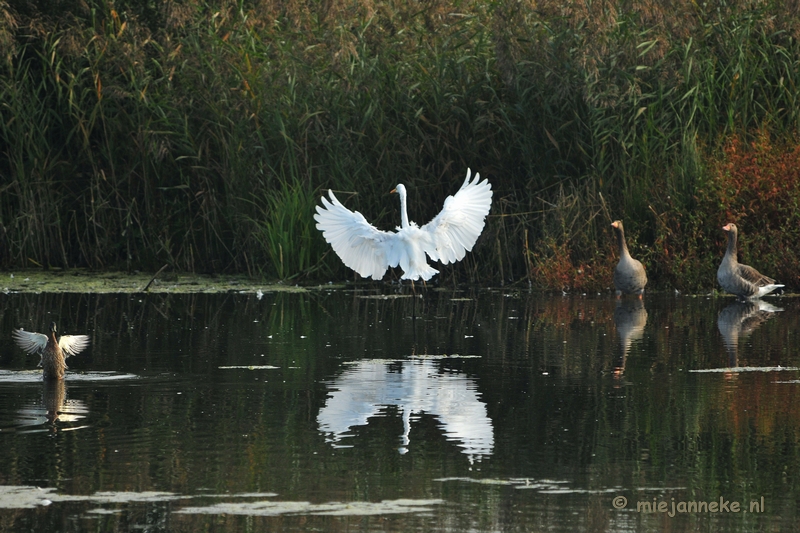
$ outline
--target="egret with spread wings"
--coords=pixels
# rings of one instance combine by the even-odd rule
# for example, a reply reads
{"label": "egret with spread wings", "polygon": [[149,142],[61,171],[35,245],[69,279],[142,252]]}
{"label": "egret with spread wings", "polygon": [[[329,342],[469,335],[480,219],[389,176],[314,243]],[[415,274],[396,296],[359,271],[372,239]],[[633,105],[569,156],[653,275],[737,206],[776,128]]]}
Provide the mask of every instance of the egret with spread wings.
{"label": "egret with spread wings", "polygon": [[402,279],[426,281],[439,272],[428,264],[426,254],[432,260],[447,264],[461,260],[473,247],[482,231],[491,206],[492,190],[488,180],[481,180],[478,172],[473,179],[469,168],[465,180],[458,192],[445,200],[443,210],[428,223],[420,227],[415,223],[409,221],[407,210],[407,191],[401,183],[392,191],[400,194],[401,224],[395,232],[379,230],[370,224],[361,213],[351,211],[342,205],[329,189],[330,200],[322,196],[322,206],[317,206],[314,218],[317,222],[316,226],[346,266],[358,272],[361,276],[382,279],[388,267],[400,266],[403,271]]}

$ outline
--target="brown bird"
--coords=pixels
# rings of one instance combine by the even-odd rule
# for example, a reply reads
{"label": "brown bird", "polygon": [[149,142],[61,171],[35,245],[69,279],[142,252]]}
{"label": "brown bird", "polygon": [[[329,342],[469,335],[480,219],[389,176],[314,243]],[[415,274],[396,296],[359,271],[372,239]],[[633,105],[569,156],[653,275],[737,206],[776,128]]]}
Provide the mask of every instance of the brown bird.
{"label": "brown bird", "polygon": [[12,337],[19,347],[28,353],[39,353],[41,357],[38,366],[43,367],[43,379],[48,380],[58,380],[63,379],[67,366],[64,360],[71,355],[75,355],[84,350],[89,344],[89,337],[85,335],[62,335],[58,338],[56,322],[52,322],[50,328],[50,334],[46,335],[34,332],[30,332],[18,329],[12,331]]}
{"label": "brown bird", "polygon": [[641,298],[647,283],[647,276],[644,267],[641,262],[631,257],[626,244],[622,220],[616,220],[611,225],[618,237],[619,251],[620,258],[614,272],[614,283],[618,298],[622,293],[631,294],[636,294]]}
{"label": "brown bird", "polygon": [[737,246],[738,230],[736,224],[730,223],[721,228],[728,233],[728,243],[725,255],[718,269],[717,278],[720,285],[724,290],[738,296],[743,299],[754,299],[759,298],[783,286],[782,284],[775,284],[775,280],[763,275],[752,267],[738,263]]}

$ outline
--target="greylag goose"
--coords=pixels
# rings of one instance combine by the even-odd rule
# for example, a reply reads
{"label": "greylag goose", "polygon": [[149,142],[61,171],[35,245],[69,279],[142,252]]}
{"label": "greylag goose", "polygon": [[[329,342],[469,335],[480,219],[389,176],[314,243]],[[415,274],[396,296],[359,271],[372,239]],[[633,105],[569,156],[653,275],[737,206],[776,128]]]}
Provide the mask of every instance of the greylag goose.
{"label": "greylag goose", "polygon": [[89,344],[89,337],[85,335],[62,335],[58,338],[56,323],[52,321],[49,335],[26,331],[18,329],[12,331],[12,337],[19,347],[28,353],[39,353],[41,357],[39,364],[43,369],[43,379],[48,380],[56,380],[63,379],[66,368],[65,359],[71,355],[75,355],[85,349]]}
{"label": "greylag goose", "polygon": [[724,290],[738,296],[743,299],[752,299],[759,298],[783,286],[782,284],[775,284],[775,280],[763,275],[752,267],[738,263],[737,248],[738,230],[735,224],[730,223],[721,228],[729,234],[726,253],[718,269],[717,278],[720,285]]}
{"label": "greylag goose", "polygon": [[619,252],[620,258],[614,272],[614,283],[618,298],[622,293],[629,294],[636,294],[641,298],[647,283],[647,278],[645,269],[641,262],[631,257],[626,244],[623,225],[622,221],[618,220],[611,224],[617,236],[619,247]]}

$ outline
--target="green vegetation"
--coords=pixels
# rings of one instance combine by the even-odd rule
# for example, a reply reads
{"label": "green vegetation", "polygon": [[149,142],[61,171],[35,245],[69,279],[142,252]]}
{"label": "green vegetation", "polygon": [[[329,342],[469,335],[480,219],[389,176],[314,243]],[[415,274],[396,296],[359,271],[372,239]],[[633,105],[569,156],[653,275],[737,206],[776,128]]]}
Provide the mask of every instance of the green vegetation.
{"label": "green vegetation", "polygon": [[[304,2],[186,0],[159,4],[148,0],[63,2],[0,3],[0,266],[152,269],[168,263],[175,269],[196,272],[236,272],[297,281],[352,277],[325,244],[310,218],[320,193],[332,187],[348,206],[386,230],[398,224],[398,207],[388,191],[401,180],[409,186],[412,219],[425,222],[459,186],[468,166],[491,179],[496,199],[484,234],[467,260],[443,271],[440,279],[493,283],[529,280],[544,288],[600,288],[609,286],[615,254],[609,223],[624,218],[632,252],[646,263],[653,286],[709,290],[725,240],[720,225],[730,218],[742,228],[743,258],[791,287],[798,287],[797,167],[799,126],[800,22],[790,5],[778,1],[646,2],[557,2],[442,0],[409,3],[395,0]],[[773,181],[783,186],[771,202]]]}

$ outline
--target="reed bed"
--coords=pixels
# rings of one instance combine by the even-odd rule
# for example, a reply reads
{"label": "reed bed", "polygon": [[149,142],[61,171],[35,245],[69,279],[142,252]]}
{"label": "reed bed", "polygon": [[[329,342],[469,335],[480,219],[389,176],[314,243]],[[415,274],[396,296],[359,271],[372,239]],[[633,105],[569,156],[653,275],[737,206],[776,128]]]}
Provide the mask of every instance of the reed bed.
{"label": "reed bed", "polygon": [[[468,260],[443,270],[438,282],[525,283],[551,289],[601,289],[609,286],[616,253],[608,224],[617,217],[626,220],[632,252],[645,262],[653,285],[688,290],[711,289],[724,242],[719,222],[734,217],[742,229],[745,254],[752,248],[767,271],[791,287],[799,287],[795,202],[768,203],[761,185],[777,179],[789,193],[797,179],[786,159],[797,153],[800,18],[790,3],[773,1],[657,2],[596,2],[431,0],[424,2],[331,0],[324,2],[254,0],[233,2],[191,0],[154,4],[149,1],[61,3],[35,1],[0,5],[0,266],[156,270],[164,264],[189,272],[235,272],[293,281],[353,278],[323,241],[311,218],[319,196],[328,188],[384,230],[399,221],[398,204],[388,193],[399,181],[409,186],[411,218],[424,223],[459,186],[468,166],[490,179],[496,194],[487,227]],[[760,153],[758,186],[739,195],[732,184],[754,169],[739,155]]]}

